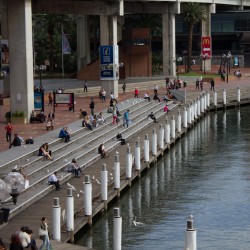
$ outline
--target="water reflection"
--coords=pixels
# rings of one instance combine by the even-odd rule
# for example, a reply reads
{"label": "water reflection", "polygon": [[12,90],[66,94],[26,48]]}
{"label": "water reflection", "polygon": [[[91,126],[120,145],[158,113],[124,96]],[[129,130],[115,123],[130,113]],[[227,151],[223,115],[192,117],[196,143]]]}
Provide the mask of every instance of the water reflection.
{"label": "water reflection", "polygon": [[[209,117],[204,118],[184,137],[154,166],[120,198],[114,206],[120,206],[123,223],[122,249],[128,250],[141,249],[162,249],[171,250],[184,249],[184,238],[186,219],[189,214],[193,214],[197,231],[198,249],[210,250],[214,249],[241,250],[249,249],[250,219],[249,207],[250,201],[250,170],[249,165],[250,133],[250,112],[247,107],[240,110],[227,110],[226,114],[222,112],[211,113]],[[112,249],[112,235],[113,207],[108,212],[103,214],[102,218],[93,225],[92,233],[88,233],[80,238],[78,244],[84,245],[98,249]],[[132,222],[134,215],[138,220],[146,224],[136,228]]]}

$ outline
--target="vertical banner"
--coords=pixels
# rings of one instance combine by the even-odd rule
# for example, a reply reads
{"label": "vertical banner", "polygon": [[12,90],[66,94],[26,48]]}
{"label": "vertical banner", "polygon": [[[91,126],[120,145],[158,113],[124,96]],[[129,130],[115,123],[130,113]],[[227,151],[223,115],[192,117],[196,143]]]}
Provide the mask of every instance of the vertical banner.
{"label": "vertical banner", "polygon": [[116,45],[112,46],[106,45],[108,46],[100,46],[100,79],[103,80],[115,80],[119,79],[119,53],[118,46]]}
{"label": "vertical banner", "polygon": [[206,56],[207,58],[211,58],[212,56],[211,47],[212,49],[211,42],[211,37],[207,37],[209,36],[205,37],[202,37],[201,40],[201,46],[202,44],[201,52],[202,56]]}
{"label": "vertical banner", "polygon": [[39,110],[44,111],[44,92],[42,91],[40,92],[34,92],[34,110]]}
{"label": "vertical banner", "polygon": [[9,51],[8,40],[1,40],[1,72],[4,76],[8,74],[9,72]]}

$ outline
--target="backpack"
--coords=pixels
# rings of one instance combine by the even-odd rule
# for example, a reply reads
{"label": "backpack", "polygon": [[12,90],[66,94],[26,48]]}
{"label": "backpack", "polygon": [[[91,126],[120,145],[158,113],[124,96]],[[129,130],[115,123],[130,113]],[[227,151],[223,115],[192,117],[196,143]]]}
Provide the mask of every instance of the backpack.
{"label": "backpack", "polygon": [[27,144],[33,144],[34,142],[34,141],[31,137],[30,139],[26,139],[25,142]]}

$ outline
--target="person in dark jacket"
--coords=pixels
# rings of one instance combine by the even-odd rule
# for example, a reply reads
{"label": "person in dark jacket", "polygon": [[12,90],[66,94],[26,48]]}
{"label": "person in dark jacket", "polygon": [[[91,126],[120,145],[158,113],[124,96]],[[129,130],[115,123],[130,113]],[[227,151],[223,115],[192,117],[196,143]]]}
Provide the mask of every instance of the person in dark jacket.
{"label": "person in dark jacket", "polygon": [[14,137],[12,144],[11,142],[9,148],[13,147],[12,146],[16,147],[17,146],[21,146],[21,141],[17,134],[15,134]]}
{"label": "person in dark jacket", "polygon": [[64,138],[66,143],[67,142],[70,140],[70,134],[66,131],[66,127],[64,127],[60,130],[59,134],[59,138]]}
{"label": "person in dark jacket", "polygon": [[95,105],[94,100],[95,99],[91,98],[91,102],[89,106],[90,107],[92,116],[94,116],[94,109]]}

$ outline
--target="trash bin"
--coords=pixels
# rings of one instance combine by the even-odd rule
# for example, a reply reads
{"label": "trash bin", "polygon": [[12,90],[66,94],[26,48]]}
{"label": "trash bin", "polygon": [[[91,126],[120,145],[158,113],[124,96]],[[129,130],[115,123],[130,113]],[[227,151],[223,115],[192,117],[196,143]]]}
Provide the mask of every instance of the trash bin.
{"label": "trash bin", "polygon": [[183,83],[184,88],[187,87],[187,82],[185,80]]}
{"label": "trash bin", "polygon": [[5,223],[9,222],[8,221],[10,210],[9,208],[1,208],[0,211],[0,213],[3,212],[3,222]]}

